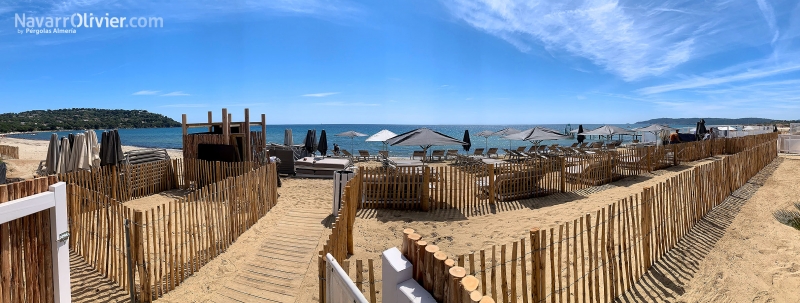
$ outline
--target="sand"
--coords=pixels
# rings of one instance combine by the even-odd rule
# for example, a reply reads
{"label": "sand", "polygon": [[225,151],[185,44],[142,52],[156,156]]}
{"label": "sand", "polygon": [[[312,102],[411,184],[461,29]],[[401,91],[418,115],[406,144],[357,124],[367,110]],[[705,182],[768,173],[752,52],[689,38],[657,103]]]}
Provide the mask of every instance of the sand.
{"label": "sand", "polygon": [[[19,146],[19,155],[20,159],[12,159],[4,160],[8,166],[7,178],[21,178],[26,179],[34,177],[40,162],[46,159],[47,147],[50,141],[36,140],[32,140],[2,137],[0,140],[0,145]],[[182,158],[182,151],[174,149],[166,149],[171,158]],[[123,145],[122,150],[126,152],[131,150],[146,149],[142,147],[130,146]]]}
{"label": "sand", "polygon": [[[621,301],[628,302],[660,301],[669,302],[800,302],[800,258],[800,232],[777,222],[772,216],[772,210],[789,207],[791,203],[800,201],[800,176],[795,173],[800,167],[800,157],[782,157],[776,163],[771,174],[755,182],[763,185],[753,185],[736,193],[739,201],[728,223],[715,227],[721,231],[705,245],[686,244],[684,256],[678,247],[665,262],[683,260],[686,269],[666,274],[650,273],[637,287],[639,295],[632,295]],[[466,217],[456,212],[443,211],[428,213],[413,211],[361,210],[356,221],[355,232],[356,254],[348,259],[379,259],[380,252],[398,244],[402,228],[413,228],[451,255],[466,253],[499,244],[508,243],[524,236],[531,227],[546,228],[594,211],[607,204],[641,191],[643,187],[652,185],[680,172],[711,160],[704,160],[658,171],[650,175],[628,178],[606,185],[578,192],[561,194],[509,203],[501,203],[489,214]],[[258,251],[261,241],[291,209],[328,209],[333,185],[330,180],[284,178],[278,205],[234,243],[230,248],[201,269],[158,302],[210,302],[215,291],[234,277],[242,264]],[[76,302],[93,302],[109,297],[122,301],[119,290],[104,284],[102,277],[89,274],[78,258],[73,258],[73,294]],[[0,144],[19,145],[21,160],[9,160],[14,165],[16,177],[31,173],[36,168],[25,168],[24,161],[43,160],[47,142],[5,138]],[[318,286],[316,259],[312,257],[295,302],[313,302],[317,300]],[[128,202],[131,206],[144,208],[173,199],[183,193],[173,191]],[[319,237],[318,251],[327,238],[329,229]],[[360,162],[359,166],[379,166],[378,161]],[[319,224],[329,224],[330,218]],[[375,269],[380,273],[380,261]]]}

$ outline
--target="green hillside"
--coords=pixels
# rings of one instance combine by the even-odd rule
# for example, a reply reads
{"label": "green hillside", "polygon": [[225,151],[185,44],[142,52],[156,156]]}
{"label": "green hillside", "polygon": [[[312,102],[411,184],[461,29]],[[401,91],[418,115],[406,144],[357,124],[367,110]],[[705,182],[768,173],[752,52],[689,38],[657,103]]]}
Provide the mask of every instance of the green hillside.
{"label": "green hillside", "polygon": [[91,129],[132,128],[146,128],[179,127],[180,123],[166,116],[142,110],[117,110],[86,108],[73,108],[71,109],[43,110],[36,110],[17,113],[10,113],[0,114],[0,133],[13,132],[44,131],[58,130]]}

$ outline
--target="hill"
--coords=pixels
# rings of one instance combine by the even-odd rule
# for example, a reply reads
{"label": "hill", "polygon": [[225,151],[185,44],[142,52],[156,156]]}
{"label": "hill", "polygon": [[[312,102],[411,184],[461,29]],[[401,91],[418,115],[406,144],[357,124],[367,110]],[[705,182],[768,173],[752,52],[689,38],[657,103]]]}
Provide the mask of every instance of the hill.
{"label": "hill", "polygon": [[182,125],[178,122],[161,114],[151,113],[144,110],[118,110],[87,108],[72,108],[70,109],[44,110],[36,110],[17,113],[10,113],[0,114],[0,133],[58,130],[91,129],[134,128],[145,128],[178,127]]}
{"label": "hill", "polygon": [[[729,118],[702,118],[706,120],[706,125],[735,125],[758,124],[771,124],[791,122],[792,121],[786,121],[761,118],[737,118],[733,119]],[[636,124],[657,124],[680,125],[695,125],[701,118],[658,118],[644,121],[636,122]]]}

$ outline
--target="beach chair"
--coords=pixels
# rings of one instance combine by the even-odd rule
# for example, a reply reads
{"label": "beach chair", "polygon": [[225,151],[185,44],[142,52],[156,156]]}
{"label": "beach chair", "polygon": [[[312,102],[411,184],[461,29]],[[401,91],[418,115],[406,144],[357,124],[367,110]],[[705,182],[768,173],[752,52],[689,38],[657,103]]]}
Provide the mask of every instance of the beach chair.
{"label": "beach chair", "polygon": [[499,158],[499,155],[497,154],[498,148],[491,148],[487,151],[486,156],[487,157],[491,158],[492,154],[493,155]]}
{"label": "beach chair", "polygon": [[430,159],[432,162],[434,158],[438,158],[439,162],[440,161],[445,157],[445,150],[433,150],[430,157]]}
{"label": "beach chair", "polygon": [[357,158],[361,159],[362,158],[366,161],[368,161],[373,158],[368,151],[364,150],[359,150],[359,155]]}
{"label": "beach chair", "polygon": [[422,160],[424,161],[426,157],[427,156],[426,151],[422,150],[424,151],[414,151],[411,156],[410,159],[414,159],[414,158],[418,157]]}
{"label": "beach chair", "polygon": [[458,150],[447,150],[447,152],[445,158],[446,159],[450,158],[451,157],[455,159],[458,157]]}
{"label": "beach chair", "polygon": [[483,156],[484,148],[476,148],[473,154],[473,155],[478,156]]}
{"label": "beach chair", "polygon": [[512,151],[508,149],[502,148],[504,149],[502,149],[505,154],[506,159],[512,160],[516,160],[516,154],[512,153]]}
{"label": "beach chair", "polygon": [[578,148],[581,149],[586,149],[588,144],[590,143],[585,142],[583,143],[581,143]]}
{"label": "beach chair", "polygon": [[341,152],[344,157],[348,158],[352,161],[355,162],[355,157],[348,151],[344,149],[342,149]]}
{"label": "beach chair", "polygon": [[382,159],[388,159],[389,157],[389,151],[380,151],[378,152],[379,154]]}
{"label": "beach chair", "polygon": [[519,146],[516,151],[518,152],[522,152],[525,151],[526,147],[524,146]]}
{"label": "beach chair", "polygon": [[577,143],[573,143],[569,148],[577,148],[579,145],[579,143],[575,142]]}

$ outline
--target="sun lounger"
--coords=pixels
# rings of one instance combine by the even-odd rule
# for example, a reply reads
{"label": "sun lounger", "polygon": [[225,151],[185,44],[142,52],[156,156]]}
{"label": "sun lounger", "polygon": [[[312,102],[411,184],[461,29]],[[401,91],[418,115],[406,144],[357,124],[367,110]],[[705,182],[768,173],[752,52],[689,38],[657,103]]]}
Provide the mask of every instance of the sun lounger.
{"label": "sun lounger", "polygon": [[427,156],[426,151],[422,150],[424,151],[413,151],[412,156],[409,158],[411,159],[415,159],[413,158],[419,157],[421,160],[425,160],[426,156]]}
{"label": "sun lounger", "polygon": [[445,157],[445,151],[443,150],[433,150],[430,157],[430,158],[432,162],[434,158],[438,158],[439,162],[440,161]]}
{"label": "sun lounger", "polygon": [[389,157],[389,151],[380,151],[378,152],[379,154],[382,159],[388,159]]}
{"label": "sun lounger", "polygon": [[495,157],[499,157],[498,153],[497,155],[498,148],[491,148],[487,151],[486,156],[487,157],[491,157],[493,154]]}
{"label": "sun lounger", "polygon": [[351,159],[351,161],[355,161],[355,158],[351,153],[344,149],[342,149],[341,152],[344,157]]}
{"label": "sun lounger", "polygon": [[525,151],[526,147],[524,146],[519,146],[516,151],[519,152]]}
{"label": "sun lounger", "polygon": [[446,159],[451,158],[451,156],[454,160],[455,159],[457,155],[458,157],[458,150],[447,150],[447,152],[445,158]]}
{"label": "sun lounger", "polygon": [[371,156],[369,152],[365,150],[359,150],[359,157],[358,155],[357,159],[363,159],[366,161],[368,161],[374,158],[375,157]]}
{"label": "sun lounger", "polygon": [[473,155],[479,156],[483,156],[484,148],[476,148],[474,152],[473,151]]}

